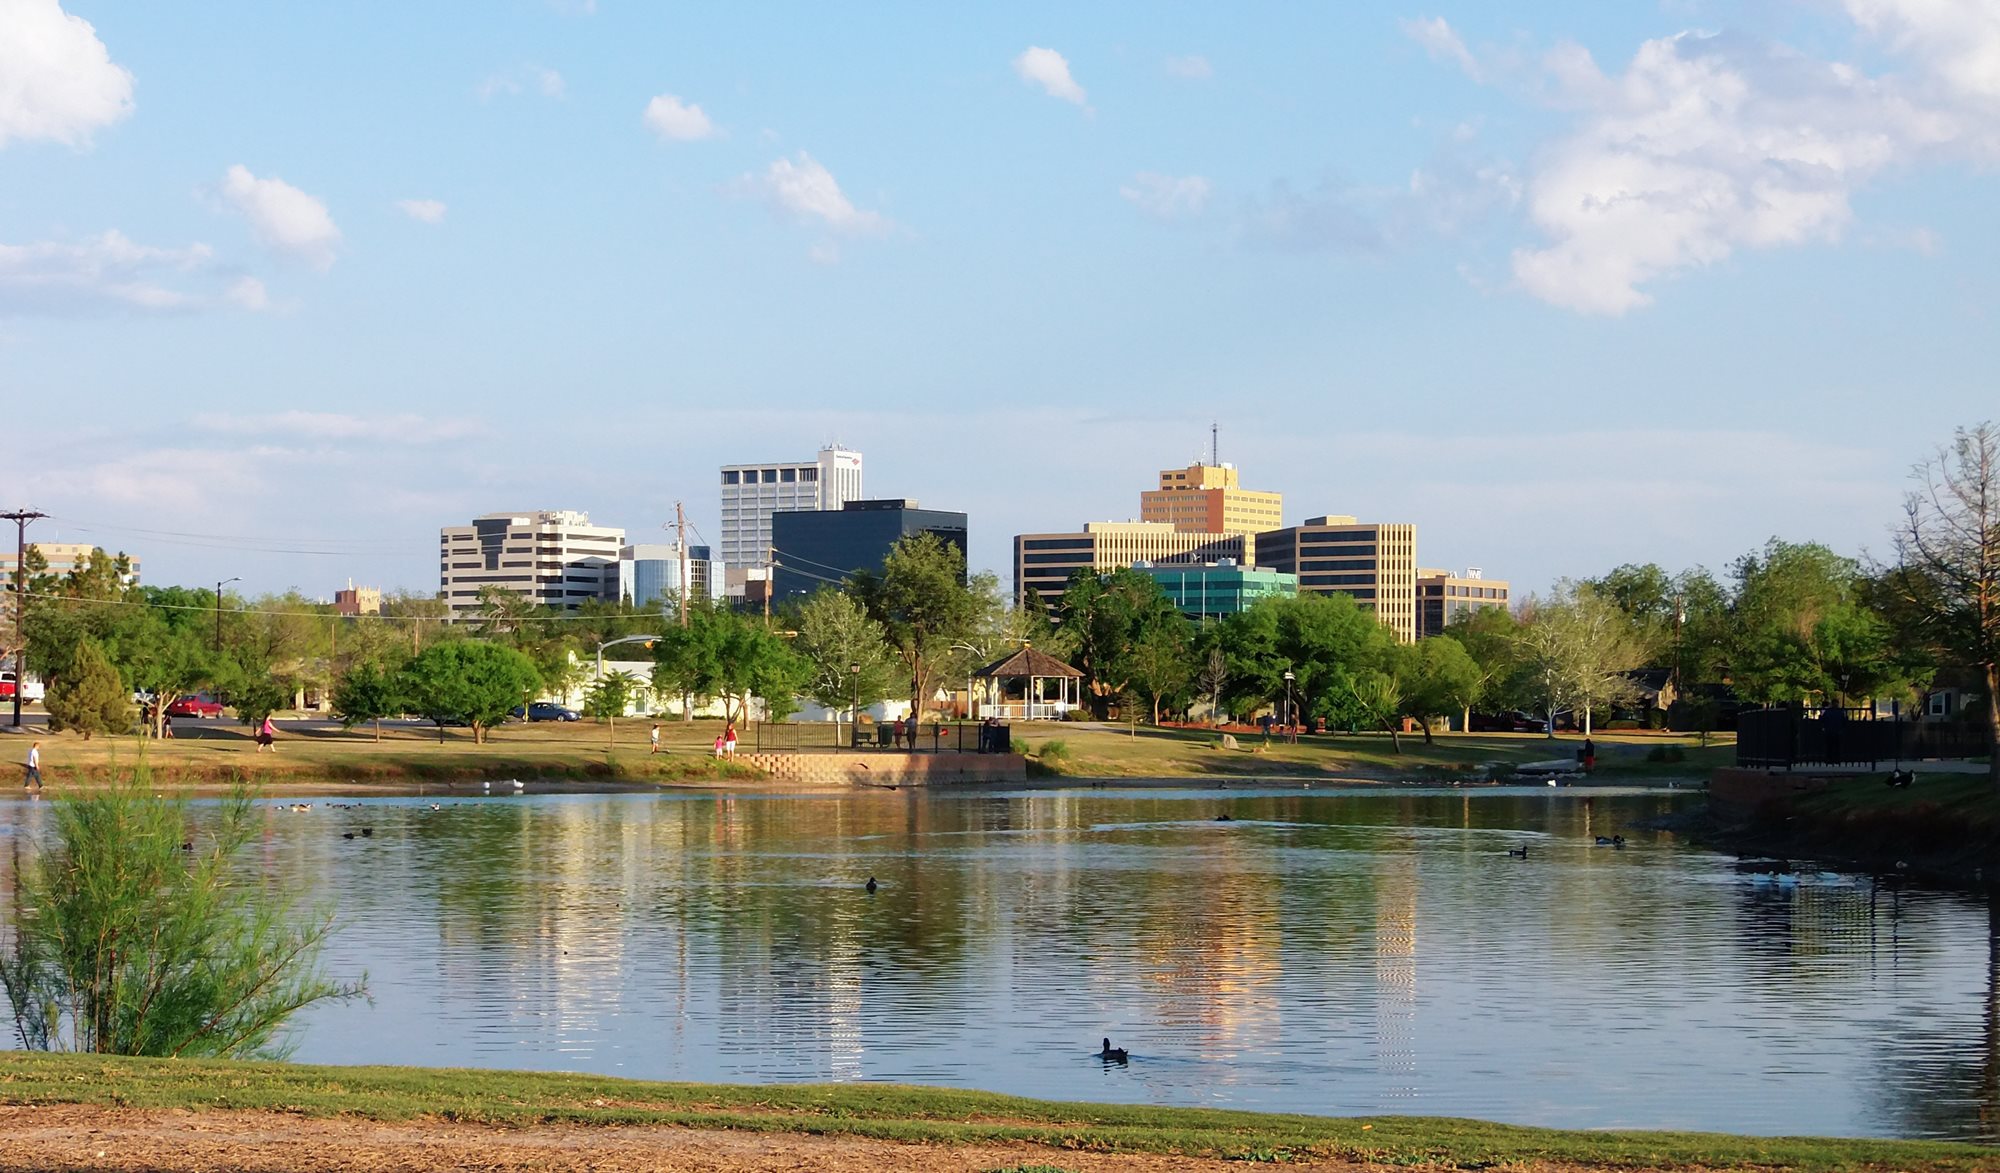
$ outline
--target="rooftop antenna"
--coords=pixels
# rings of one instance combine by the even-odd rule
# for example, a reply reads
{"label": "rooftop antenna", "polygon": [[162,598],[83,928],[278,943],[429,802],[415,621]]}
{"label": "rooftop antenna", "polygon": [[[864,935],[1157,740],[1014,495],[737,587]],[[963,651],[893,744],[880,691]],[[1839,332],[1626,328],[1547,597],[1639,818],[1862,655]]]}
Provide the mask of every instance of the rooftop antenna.
{"label": "rooftop antenna", "polygon": [[1219,423],[1212,420],[1211,427],[1211,444],[1210,465],[1219,467]]}

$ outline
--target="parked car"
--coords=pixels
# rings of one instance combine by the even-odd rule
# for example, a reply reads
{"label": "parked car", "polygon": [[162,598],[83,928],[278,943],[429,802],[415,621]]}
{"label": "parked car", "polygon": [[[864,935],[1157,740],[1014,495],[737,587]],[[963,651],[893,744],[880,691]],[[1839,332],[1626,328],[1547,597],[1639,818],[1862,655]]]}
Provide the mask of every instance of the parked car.
{"label": "parked car", "polygon": [[167,715],[177,718],[205,718],[220,717],[224,709],[223,705],[210,699],[197,696],[184,696],[167,705]]}
{"label": "parked car", "polygon": [[[31,676],[20,690],[21,700],[31,702],[37,702],[43,700],[45,691],[41,681]],[[11,700],[15,695],[17,689],[15,674],[11,671],[0,672],[0,700]]]}
{"label": "parked car", "polygon": [[527,721],[577,721],[581,719],[581,715],[578,711],[550,702],[535,702],[526,706],[525,714]]}

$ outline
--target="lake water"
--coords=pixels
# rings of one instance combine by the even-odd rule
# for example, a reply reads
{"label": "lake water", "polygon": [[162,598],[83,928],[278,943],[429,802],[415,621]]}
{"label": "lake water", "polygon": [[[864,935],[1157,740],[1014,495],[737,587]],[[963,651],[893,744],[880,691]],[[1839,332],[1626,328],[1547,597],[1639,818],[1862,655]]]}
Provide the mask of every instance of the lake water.
{"label": "lake water", "polygon": [[[344,925],[325,963],[338,976],[368,972],[374,1001],[322,1008],[300,1019],[299,1061],[508,1067],[714,1081],[880,1080],[970,1087],[1046,1097],[1340,1114],[1407,1113],[1467,1116],[1530,1124],[2000,1140],[2000,955],[1987,902],[1826,873],[1793,880],[1740,874],[1730,860],[1636,826],[1690,796],[1542,790],[1248,790],[1090,790],[829,796],[537,795],[364,800],[352,809],[268,810],[257,862],[283,884],[336,901]],[[0,872],[48,818],[45,805],[0,805]],[[1126,1066],[1094,1058],[1102,1035],[1132,1052]]]}

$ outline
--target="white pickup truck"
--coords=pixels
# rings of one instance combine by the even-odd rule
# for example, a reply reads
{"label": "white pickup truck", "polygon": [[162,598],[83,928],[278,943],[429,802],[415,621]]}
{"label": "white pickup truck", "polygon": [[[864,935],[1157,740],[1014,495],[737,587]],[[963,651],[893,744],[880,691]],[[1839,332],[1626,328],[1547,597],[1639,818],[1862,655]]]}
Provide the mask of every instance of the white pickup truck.
{"label": "white pickup truck", "polygon": [[[44,699],[45,691],[43,683],[37,678],[29,676],[25,685],[20,690],[21,699],[30,702],[39,702]],[[16,680],[15,673],[11,671],[0,671],[0,701],[12,700],[16,691]]]}

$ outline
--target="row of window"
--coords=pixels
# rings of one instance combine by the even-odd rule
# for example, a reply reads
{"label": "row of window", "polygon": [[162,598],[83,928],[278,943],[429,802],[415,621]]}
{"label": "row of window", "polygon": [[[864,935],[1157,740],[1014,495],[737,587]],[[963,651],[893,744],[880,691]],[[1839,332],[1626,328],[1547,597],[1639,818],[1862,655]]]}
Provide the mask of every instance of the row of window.
{"label": "row of window", "polygon": [[804,483],[816,483],[818,479],[818,467],[799,468],[788,467],[744,470],[722,470],[722,485]]}

